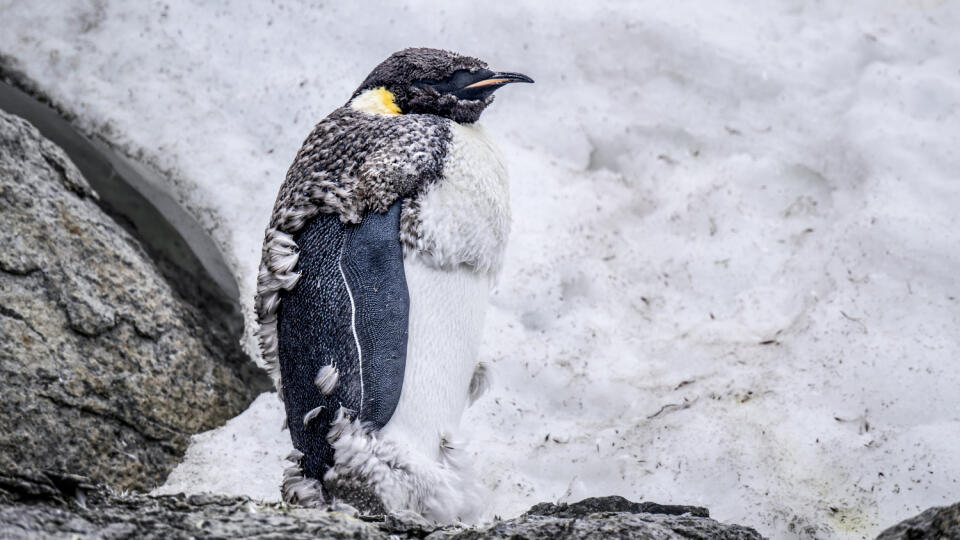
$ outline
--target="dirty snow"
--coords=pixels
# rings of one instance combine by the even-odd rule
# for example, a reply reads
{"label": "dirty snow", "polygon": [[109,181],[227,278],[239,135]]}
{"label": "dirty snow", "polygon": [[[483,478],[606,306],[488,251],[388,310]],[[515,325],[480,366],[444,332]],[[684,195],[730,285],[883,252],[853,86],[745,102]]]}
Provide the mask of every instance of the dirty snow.
{"label": "dirty snow", "polygon": [[[863,538],[927,507],[960,501],[960,226],[960,3],[929,0],[824,2],[513,2],[503,5],[404,2],[370,6],[290,2],[208,3],[0,2],[0,47],[89,133],[97,133],[168,174],[170,191],[206,226],[235,268],[249,315],[263,229],[287,165],[313,124],[343,102],[371,68],[393,51],[408,46],[439,46],[485,58],[494,68],[529,73],[538,84],[504,89],[482,120],[502,145],[513,180],[514,227],[507,263],[491,302],[483,357],[495,367],[495,387],[463,419],[472,450],[490,488],[488,515],[515,515],[536,502],[616,493],[637,500],[705,505],[720,520],[746,524],[776,538]],[[246,412],[218,430],[197,436],[186,460],[160,491],[214,491],[274,499],[288,442],[275,395],[263,395]]]}

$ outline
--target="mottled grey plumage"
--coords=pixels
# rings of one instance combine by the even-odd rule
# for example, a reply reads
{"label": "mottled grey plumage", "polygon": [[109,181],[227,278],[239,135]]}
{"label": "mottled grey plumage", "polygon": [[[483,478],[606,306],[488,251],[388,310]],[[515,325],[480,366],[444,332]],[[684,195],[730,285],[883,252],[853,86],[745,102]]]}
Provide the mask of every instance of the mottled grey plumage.
{"label": "mottled grey plumage", "polygon": [[394,117],[375,116],[343,106],[335,111],[317,125],[305,141],[289,170],[279,193],[269,227],[288,234],[298,232],[305,222],[320,212],[337,214],[344,223],[358,223],[366,211],[383,212],[399,197],[412,195],[426,183],[437,180],[441,174],[445,143],[449,138],[449,129],[441,117],[425,114],[407,114]]}

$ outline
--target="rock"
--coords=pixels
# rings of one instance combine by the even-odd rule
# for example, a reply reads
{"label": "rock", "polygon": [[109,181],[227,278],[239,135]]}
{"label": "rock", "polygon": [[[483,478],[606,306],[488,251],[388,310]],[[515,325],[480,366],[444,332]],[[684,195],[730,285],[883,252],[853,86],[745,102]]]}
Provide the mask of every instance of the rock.
{"label": "rock", "polygon": [[258,392],[249,382],[250,363],[235,344],[226,344],[200,310],[177,294],[135,238],[100,209],[96,194],[64,153],[23,120],[0,111],[0,382],[4,396],[0,409],[0,470],[12,474],[48,474],[50,478],[89,477],[117,488],[146,490],[159,484],[181,459],[191,434],[218,426],[246,408]]}
{"label": "rock", "polygon": [[568,504],[541,503],[531,508],[525,515],[532,515],[551,516],[565,518],[577,518],[600,512],[652,513],[677,516],[687,514],[699,517],[709,518],[709,513],[706,508],[694,506],[670,505],[663,505],[648,502],[636,503],[619,496],[607,496],[609,497],[588,498],[576,503]]}
{"label": "rock", "polygon": [[[0,473],[0,485],[47,495],[34,496],[30,504],[18,503],[0,489],[0,537],[14,539],[23,538],[79,536],[122,539],[127,538],[358,538],[382,539],[391,538],[464,539],[489,538],[630,538],[667,539],[761,539],[755,530],[741,526],[721,524],[704,516],[678,512],[684,507],[656,505],[652,503],[633,503],[619,497],[589,499],[569,505],[541,504],[520,517],[474,528],[457,525],[447,526],[432,525],[416,515],[357,516],[352,512],[294,507],[283,504],[260,504],[245,498],[210,495],[186,497],[182,495],[151,496],[135,494],[120,495],[76,481],[63,483],[64,491],[58,494],[52,483],[43,478],[22,478],[17,481],[5,481]],[[535,508],[565,508],[547,515],[534,513]],[[40,481],[42,487],[30,487],[32,481]],[[691,507],[704,514],[706,509]],[[651,509],[647,511],[633,511],[639,508]]]}
{"label": "rock", "polygon": [[916,516],[903,521],[885,530],[876,538],[879,540],[960,540],[960,502],[947,507],[933,507]]}
{"label": "rock", "polygon": [[520,517],[479,528],[456,531],[437,530],[430,538],[477,539],[481,538],[526,539],[551,538],[610,538],[687,539],[748,540],[763,538],[756,530],[744,526],[722,524],[709,518],[709,512],[705,508],[693,506],[665,505],[648,502],[635,503],[618,496],[585,499],[571,504],[561,504],[543,503],[536,505]]}
{"label": "rock", "polygon": [[[28,504],[12,502],[0,492],[0,537],[14,539],[89,537],[110,539],[223,538],[386,538],[378,527],[343,513],[291,507],[282,504],[264,505],[242,498],[208,495],[187,497],[183,495],[155,496],[132,494],[117,495],[99,487],[84,491],[82,496],[63,494],[33,500]],[[11,484],[0,475],[0,486]],[[23,480],[20,485],[29,484],[29,480]],[[44,489],[30,488],[34,493]]]}

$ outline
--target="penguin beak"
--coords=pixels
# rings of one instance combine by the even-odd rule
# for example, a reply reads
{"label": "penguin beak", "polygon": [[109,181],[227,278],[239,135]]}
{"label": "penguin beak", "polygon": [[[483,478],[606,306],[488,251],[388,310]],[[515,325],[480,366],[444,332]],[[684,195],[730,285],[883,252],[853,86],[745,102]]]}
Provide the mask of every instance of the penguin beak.
{"label": "penguin beak", "polygon": [[468,89],[484,87],[494,85],[499,88],[504,85],[517,82],[534,83],[533,79],[523,74],[508,72],[497,72],[489,75],[485,78],[468,85],[463,88]]}
{"label": "penguin beak", "polygon": [[451,92],[459,98],[470,100],[479,100],[484,99],[500,88],[508,84],[520,82],[527,83],[534,83],[533,79],[523,74],[508,72],[495,72],[485,69],[471,74],[468,80],[462,81],[462,86]]}

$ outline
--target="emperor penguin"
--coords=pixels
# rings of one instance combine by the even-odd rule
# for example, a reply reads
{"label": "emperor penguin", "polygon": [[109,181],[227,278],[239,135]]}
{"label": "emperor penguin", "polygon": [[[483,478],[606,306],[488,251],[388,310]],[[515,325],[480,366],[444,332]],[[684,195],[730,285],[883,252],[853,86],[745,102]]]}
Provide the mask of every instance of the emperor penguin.
{"label": "emperor penguin", "polygon": [[524,74],[491,71],[482,60],[439,49],[411,48],[394,53],[371,72],[347,102],[316,125],[297,154],[280,189],[265,236],[256,297],[260,349],[284,404],[294,449],[280,489],[286,501],[315,507],[341,500],[369,514],[408,510],[440,523],[475,518],[479,494],[456,434],[464,408],[486,387],[485,369],[477,360],[489,290],[501,264],[510,227],[508,180],[500,153],[477,122],[496,90],[510,83],[534,81]]}

